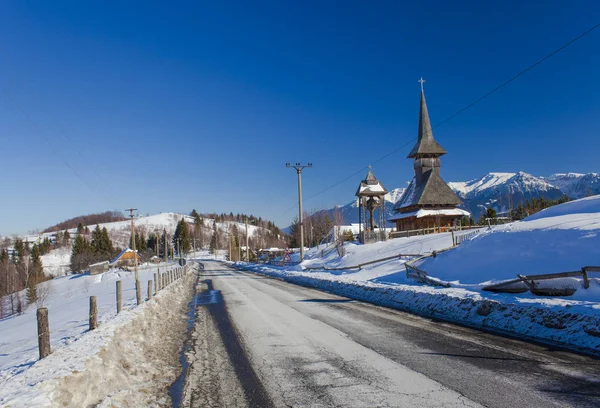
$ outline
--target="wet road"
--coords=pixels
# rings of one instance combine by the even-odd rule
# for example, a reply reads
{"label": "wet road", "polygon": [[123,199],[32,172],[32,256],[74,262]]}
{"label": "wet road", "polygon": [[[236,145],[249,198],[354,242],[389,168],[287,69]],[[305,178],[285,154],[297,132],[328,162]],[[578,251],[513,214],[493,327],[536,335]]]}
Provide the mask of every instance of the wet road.
{"label": "wet road", "polygon": [[[231,368],[228,383],[237,381],[238,394],[245,396],[222,406],[329,407],[429,407],[474,406],[501,407],[600,407],[600,360],[482,332],[364,303],[248,273],[243,273],[216,262],[206,262],[202,276],[219,295],[219,307],[208,313],[215,322],[213,336],[224,340],[221,354],[227,354]],[[215,390],[225,386],[214,381]]]}

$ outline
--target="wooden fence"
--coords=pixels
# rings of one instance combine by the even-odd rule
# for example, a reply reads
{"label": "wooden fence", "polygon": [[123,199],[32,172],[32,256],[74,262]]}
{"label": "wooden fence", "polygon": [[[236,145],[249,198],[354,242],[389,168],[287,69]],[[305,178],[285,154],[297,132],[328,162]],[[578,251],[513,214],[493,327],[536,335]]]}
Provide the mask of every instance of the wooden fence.
{"label": "wooden fence", "polygon": [[369,261],[359,264],[351,266],[340,267],[336,268],[328,268],[324,266],[310,267],[305,268],[305,270],[322,270],[331,271],[342,270],[357,269],[361,270],[365,266],[377,263],[395,259],[400,259],[403,257],[418,257],[422,255],[418,254],[398,254],[396,255],[390,256],[383,258],[378,259]]}
{"label": "wooden fence", "polygon": [[[154,280],[148,280],[147,285],[147,294],[146,301],[151,301],[154,296],[161,290],[169,287],[188,273],[190,269],[186,266],[182,267],[176,267],[161,273],[159,268],[156,274],[154,272]],[[51,353],[50,342],[50,331],[48,319],[49,309],[44,307],[37,308],[37,324],[38,340],[39,358],[42,359]],[[97,296],[90,296],[89,309],[89,330],[95,330],[98,326]],[[116,291],[110,294],[116,294],[116,314],[120,313],[123,308],[123,300],[122,295],[123,289],[122,280],[116,281]],[[141,286],[139,281],[135,281],[136,299],[139,306],[143,301],[140,296],[141,290]]]}
{"label": "wooden fence", "polygon": [[570,296],[577,290],[573,288],[555,288],[539,287],[538,282],[540,281],[572,277],[583,277],[583,288],[588,289],[590,284],[589,275],[592,272],[600,272],[600,266],[584,266],[578,271],[562,272],[546,274],[528,275],[517,274],[517,278],[501,282],[483,287],[482,289],[486,291],[508,293],[521,293],[529,291],[534,294],[538,295],[555,296]]}

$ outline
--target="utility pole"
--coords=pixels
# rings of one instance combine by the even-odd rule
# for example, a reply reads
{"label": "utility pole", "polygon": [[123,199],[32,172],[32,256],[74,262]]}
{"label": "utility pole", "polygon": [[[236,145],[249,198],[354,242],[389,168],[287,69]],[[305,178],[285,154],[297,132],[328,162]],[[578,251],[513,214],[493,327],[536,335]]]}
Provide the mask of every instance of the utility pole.
{"label": "utility pole", "polygon": [[304,168],[308,168],[312,167],[312,163],[308,163],[307,165],[301,165],[299,162],[292,166],[290,163],[286,163],[286,167],[295,169],[297,173],[298,183],[298,191],[299,213],[300,241],[300,262],[304,261],[304,241],[303,220],[302,197],[302,184],[301,175]]}
{"label": "utility pole", "polygon": [[247,216],[245,221],[246,233],[246,261],[249,262],[249,244],[248,225],[248,220]]}
{"label": "utility pole", "polygon": [[134,220],[135,214],[134,216],[134,211],[137,211],[137,208],[132,208],[124,210],[130,212],[131,224],[132,234],[131,236],[132,248],[134,256],[134,266],[135,274],[136,286],[139,280],[138,271],[137,255],[136,251],[135,234]]}
{"label": "utility pole", "polygon": [[229,247],[228,245],[229,253],[229,261],[231,261],[232,257],[232,251],[231,238],[231,234],[229,231],[228,237],[228,241]]}
{"label": "utility pole", "polygon": [[168,235],[165,229],[165,238],[164,247],[165,251],[164,254],[165,262],[169,263],[168,262]]}

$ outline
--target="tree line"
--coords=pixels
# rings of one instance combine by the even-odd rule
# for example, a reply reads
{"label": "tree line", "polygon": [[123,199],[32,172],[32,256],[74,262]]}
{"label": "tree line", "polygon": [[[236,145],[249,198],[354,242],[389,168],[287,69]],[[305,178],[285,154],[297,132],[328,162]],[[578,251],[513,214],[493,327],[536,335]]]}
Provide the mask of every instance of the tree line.
{"label": "tree line", "polygon": [[44,233],[49,232],[61,231],[75,228],[79,225],[90,225],[107,223],[126,220],[127,219],[120,211],[106,211],[106,212],[84,215],[75,217],[64,221],[47,228],[43,231]]}

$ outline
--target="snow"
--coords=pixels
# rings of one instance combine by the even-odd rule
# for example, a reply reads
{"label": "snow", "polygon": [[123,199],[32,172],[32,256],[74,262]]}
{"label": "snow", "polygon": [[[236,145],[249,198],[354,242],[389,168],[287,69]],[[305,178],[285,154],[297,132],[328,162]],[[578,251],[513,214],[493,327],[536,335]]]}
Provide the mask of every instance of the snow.
{"label": "snow", "polygon": [[51,250],[48,254],[41,256],[41,258],[45,274],[54,277],[61,276],[65,275],[70,272],[70,264],[71,248],[64,247],[53,250]]}
{"label": "snow", "polygon": [[371,193],[377,193],[384,192],[385,190],[382,185],[378,184],[374,184],[376,185],[371,185],[361,186],[359,190],[360,193],[366,193],[364,192]]}
{"label": "snow", "polygon": [[[516,278],[518,274],[537,274],[576,271],[587,265],[600,265],[600,196],[594,196],[555,206],[535,214],[522,221],[495,227],[466,242],[456,249],[424,262],[421,267],[430,274],[441,279],[463,284],[482,284],[489,282]],[[589,290],[580,289],[570,299],[575,299],[582,296],[588,299],[592,296],[595,300],[600,301],[600,293],[593,284]],[[453,265],[460,264],[460,271]]]}
{"label": "snow", "polygon": [[529,221],[572,214],[595,214],[600,213],[600,196],[593,196],[568,202],[542,210],[528,217],[525,221]]}
{"label": "snow", "polygon": [[[563,298],[535,296],[529,292],[521,294],[506,294],[483,291],[482,287],[492,282],[516,278],[518,274],[537,274],[580,270],[584,266],[600,265],[600,196],[594,196],[553,207],[522,221],[486,229],[453,249],[441,252],[420,262],[418,266],[432,277],[452,283],[450,288],[437,288],[423,285],[408,278],[403,264],[409,257],[369,265],[359,269],[325,270],[325,268],[347,268],[369,261],[399,254],[424,254],[451,247],[451,235],[446,233],[395,239],[389,241],[366,245],[345,244],[346,256],[339,257],[335,247],[315,248],[307,251],[306,260],[298,266],[286,267],[240,264],[245,269],[358,299],[434,317],[555,343],[596,353],[600,346],[600,298],[600,274],[591,276],[589,289],[584,289],[580,278],[564,278],[551,284],[578,289],[573,296]],[[458,237],[470,231],[455,232]],[[293,253],[292,258],[297,261],[298,255]]]}
{"label": "snow", "polygon": [[[76,369],[80,369],[86,358],[95,352],[111,338],[115,328],[126,323],[136,315],[128,312],[136,308],[134,273],[112,270],[103,274],[91,276],[86,274],[64,276],[39,284],[46,298],[41,306],[49,308],[50,341],[52,353],[47,359],[38,362],[36,304],[29,305],[21,315],[16,315],[0,320],[0,406],[16,398],[26,398],[27,392],[40,393],[39,385],[44,380],[64,376]],[[97,296],[98,319],[100,327],[105,326],[99,334],[88,335],[89,301],[90,296]],[[167,269],[165,264],[141,267],[139,273],[142,284],[142,292],[145,298],[147,280],[154,279],[153,275],[159,266],[163,272]],[[123,312],[116,316],[116,280],[121,280],[123,287]],[[79,355],[67,352],[73,344],[77,344]],[[14,406],[24,406],[21,402]]]}
{"label": "snow", "polygon": [[415,216],[417,218],[421,218],[427,216],[445,215],[454,216],[469,216],[470,212],[457,208],[453,209],[441,209],[437,210],[429,209],[419,209],[419,210],[407,213],[397,213],[387,220],[391,221]]}
{"label": "snow", "polygon": [[491,172],[477,179],[465,182],[449,182],[448,184],[453,191],[461,193],[461,195],[465,196],[474,190],[479,191],[491,188],[495,186],[503,184],[516,175],[516,173]]}

